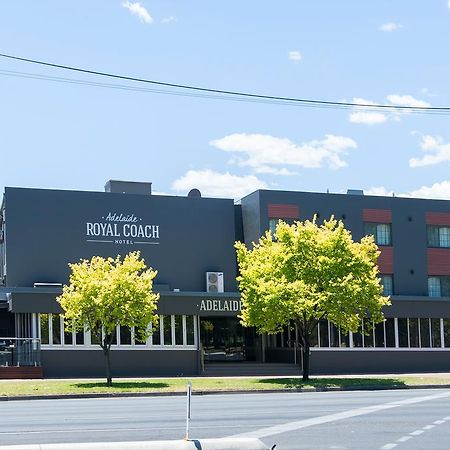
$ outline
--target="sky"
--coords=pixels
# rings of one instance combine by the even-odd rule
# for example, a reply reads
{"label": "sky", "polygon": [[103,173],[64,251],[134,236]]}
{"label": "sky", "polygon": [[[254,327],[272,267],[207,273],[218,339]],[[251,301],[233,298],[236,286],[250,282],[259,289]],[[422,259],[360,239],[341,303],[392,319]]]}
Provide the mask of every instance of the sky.
{"label": "sky", "polygon": [[[258,189],[345,193],[347,189],[363,189],[366,194],[407,196],[450,199],[450,115],[446,114],[421,114],[358,108],[322,108],[225,98],[77,73],[0,58],[0,190],[7,186],[102,191],[107,180],[152,181],[154,194],[185,195],[194,187],[207,196],[238,199]],[[287,0],[281,1],[255,0],[141,0],[82,0],[58,2],[47,0],[0,1],[0,53],[92,70],[171,83],[276,96],[385,105],[450,107],[450,0],[379,0],[375,1],[345,0]]]}

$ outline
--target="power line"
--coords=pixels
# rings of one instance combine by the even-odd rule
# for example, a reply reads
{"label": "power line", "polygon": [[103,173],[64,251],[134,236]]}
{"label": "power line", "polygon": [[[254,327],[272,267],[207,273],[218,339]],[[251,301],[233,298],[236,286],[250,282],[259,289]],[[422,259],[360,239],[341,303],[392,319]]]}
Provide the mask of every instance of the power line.
{"label": "power line", "polygon": [[[450,112],[450,107],[435,107],[409,106],[389,105],[331,101],[267,95],[244,92],[215,89],[196,86],[172,83],[121,75],[58,64],[0,53],[0,57],[23,62],[82,73],[86,74],[99,76],[166,87],[197,92],[198,93],[220,95],[222,100],[226,96],[231,96],[235,98],[258,101],[268,101],[277,103],[300,104],[304,106],[309,106],[343,108],[354,108],[356,107],[365,108],[427,113],[443,113]],[[78,84],[96,84],[87,81],[66,79],[65,82],[75,82]],[[141,90],[121,85],[109,85],[117,88],[135,90]],[[33,75],[37,78],[44,78],[45,76]],[[98,83],[104,87],[108,87],[101,83]],[[210,96],[205,98],[219,98]],[[170,93],[160,91],[157,93]]]}

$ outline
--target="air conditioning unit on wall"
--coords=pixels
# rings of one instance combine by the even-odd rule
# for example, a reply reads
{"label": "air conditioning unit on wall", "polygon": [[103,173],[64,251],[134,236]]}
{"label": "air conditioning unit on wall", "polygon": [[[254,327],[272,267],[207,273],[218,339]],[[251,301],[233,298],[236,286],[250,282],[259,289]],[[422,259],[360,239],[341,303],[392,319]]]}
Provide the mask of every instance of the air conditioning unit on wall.
{"label": "air conditioning unit on wall", "polygon": [[206,290],[207,292],[216,293],[220,293],[224,292],[224,281],[223,272],[206,272]]}

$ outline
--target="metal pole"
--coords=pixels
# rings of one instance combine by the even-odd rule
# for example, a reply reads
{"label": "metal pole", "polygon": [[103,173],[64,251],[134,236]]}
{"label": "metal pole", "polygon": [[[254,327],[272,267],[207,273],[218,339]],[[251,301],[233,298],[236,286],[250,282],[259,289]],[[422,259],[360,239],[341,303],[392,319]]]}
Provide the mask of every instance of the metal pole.
{"label": "metal pole", "polygon": [[187,399],[186,420],[186,433],[185,440],[189,440],[189,424],[191,416],[191,403],[192,387],[192,383],[190,380],[187,384]]}

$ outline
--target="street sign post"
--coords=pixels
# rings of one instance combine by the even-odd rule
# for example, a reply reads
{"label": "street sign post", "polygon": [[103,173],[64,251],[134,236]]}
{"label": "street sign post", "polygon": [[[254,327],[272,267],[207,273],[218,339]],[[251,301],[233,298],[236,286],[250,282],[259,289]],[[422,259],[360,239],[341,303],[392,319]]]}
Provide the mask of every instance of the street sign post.
{"label": "street sign post", "polygon": [[187,384],[187,398],[186,419],[186,433],[185,440],[189,440],[189,424],[191,416],[191,403],[192,387],[192,383],[190,380]]}

